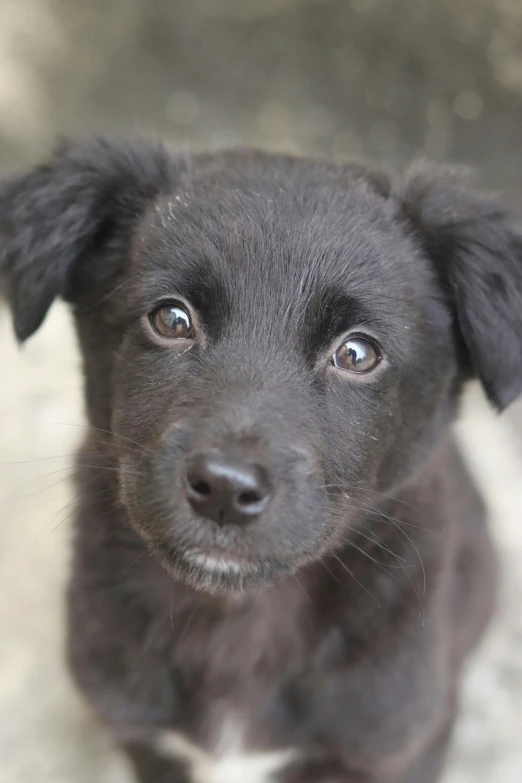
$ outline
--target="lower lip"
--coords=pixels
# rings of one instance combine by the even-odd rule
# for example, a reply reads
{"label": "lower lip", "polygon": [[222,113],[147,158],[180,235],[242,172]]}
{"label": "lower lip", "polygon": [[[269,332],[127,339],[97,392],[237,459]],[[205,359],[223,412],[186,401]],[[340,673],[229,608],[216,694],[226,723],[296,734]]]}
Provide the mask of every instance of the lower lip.
{"label": "lower lip", "polygon": [[189,550],[183,554],[184,560],[193,566],[196,566],[214,574],[235,574],[240,575],[246,572],[255,570],[257,566],[248,562],[243,562],[218,554],[205,553],[197,551]]}

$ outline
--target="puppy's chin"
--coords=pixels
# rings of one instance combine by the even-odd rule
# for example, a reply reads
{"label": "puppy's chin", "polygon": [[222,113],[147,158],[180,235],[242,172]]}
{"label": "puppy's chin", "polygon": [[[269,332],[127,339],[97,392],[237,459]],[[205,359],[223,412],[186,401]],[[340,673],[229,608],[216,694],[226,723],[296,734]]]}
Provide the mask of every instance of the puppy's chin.
{"label": "puppy's chin", "polygon": [[176,580],[197,591],[213,595],[223,595],[240,594],[252,589],[258,589],[275,584],[298,569],[298,564],[248,561],[237,559],[225,552],[221,553],[214,550],[207,552],[196,549],[188,549],[184,551],[173,551],[167,546],[162,546],[159,554],[162,565]]}

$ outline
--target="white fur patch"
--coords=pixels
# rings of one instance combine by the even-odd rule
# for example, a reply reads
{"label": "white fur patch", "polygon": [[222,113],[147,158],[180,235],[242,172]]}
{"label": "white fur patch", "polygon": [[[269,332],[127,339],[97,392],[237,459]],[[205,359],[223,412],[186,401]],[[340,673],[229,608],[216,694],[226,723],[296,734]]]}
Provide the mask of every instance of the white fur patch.
{"label": "white fur patch", "polygon": [[241,573],[241,566],[237,561],[225,559],[198,553],[187,552],[184,556],[191,563],[199,566],[210,572],[219,573]]}
{"label": "white fur patch", "polygon": [[192,783],[271,783],[274,774],[282,770],[298,757],[298,753],[292,749],[261,753],[241,753],[242,737],[237,722],[229,720],[224,723],[215,754],[208,753],[179,733],[172,731],[162,732],[155,742],[156,751],[163,756],[184,761],[190,767]]}
{"label": "white fur patch", "polygon": [[253,564],[249,563],[242,563],[236,560],[230,559],[225,556],[218,557],[194,551],[188,551],[183,554],[184,559],[189,563],[199,567],[212,574],[231,574],[240,575],[245,573],[245,571],[251,572],[257,567]]}

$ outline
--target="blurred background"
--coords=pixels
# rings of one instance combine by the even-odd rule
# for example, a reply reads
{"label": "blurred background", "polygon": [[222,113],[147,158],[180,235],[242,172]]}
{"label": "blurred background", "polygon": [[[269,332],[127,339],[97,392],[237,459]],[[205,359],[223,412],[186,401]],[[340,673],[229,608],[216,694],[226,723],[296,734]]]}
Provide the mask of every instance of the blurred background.
{"label": "blurred background", "polygon": [[[125,132],[147,130],[184,149],[244,145],[330,156],[338,160],[367,159],[399,170],[419,152],[439,160],[464,161],[480,168],[485,184],[505,191],[515,206],[522,209],[522,0],[106,0],[0,0],[0,174],[40,159],[59,135],[81,134],[94,130]],[[70,685],[62,661],[62,593],[67,570],[70,515],[75,503],[68,483],[71,455],[82,434],[83,416],[77,351],[66,310],[58,303],[40,332],[19,352],[14,342],[6,312],[0,311],[0,365],[4,378],[0,388],[0,783],[123,783],[129,779],[125,766]],[[444,783],[521,783],[522,774],[522,405],[518,403],[500,417],[491,414],[479,389],[471,387],[457,431],[469,463],[488,500],[503,565],[503,585],[498,616],[468,672],[463,690],[463,707]]]}

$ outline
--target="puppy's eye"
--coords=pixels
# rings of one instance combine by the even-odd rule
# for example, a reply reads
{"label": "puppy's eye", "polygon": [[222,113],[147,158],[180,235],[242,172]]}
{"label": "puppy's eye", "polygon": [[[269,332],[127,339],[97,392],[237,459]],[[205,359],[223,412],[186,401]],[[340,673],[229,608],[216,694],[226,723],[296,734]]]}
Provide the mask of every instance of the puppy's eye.
{"label": "puppy's eye", "polygon": [[151,313],[149,317],[154,330],[162,337],[172,339],[193,339],[194,335],[191,319],[187,311],[182,307],[175,303],[169,303],[161,306]]}
{"label": "puppy's eye", "polygon": [[374,369],[382,358],[376,346],[369,339],[358,336],[353,336],[341,345],[333,355],[331,361],[337,368],[349,371],[355,373],[366,373]]}

